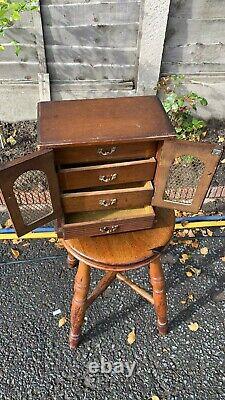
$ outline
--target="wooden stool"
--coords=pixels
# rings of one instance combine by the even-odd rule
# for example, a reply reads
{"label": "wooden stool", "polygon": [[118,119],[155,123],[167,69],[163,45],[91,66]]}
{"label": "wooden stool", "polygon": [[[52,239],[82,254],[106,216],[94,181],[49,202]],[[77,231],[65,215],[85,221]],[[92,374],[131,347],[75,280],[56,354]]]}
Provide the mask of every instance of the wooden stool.
{"label": "wooden stool", "polygon": [[[160,255],[169,242],[173,234],[175,221],[174,211],[165,209],[156,209],[156,220],[152,229],[140,231],[97,237],[81,237],[63,241],[64,245],[68,252],[68,260],[69,266],[75,265],[76,259],[80,260],[75,279],[71,311],[71,329],[69,339],[70,347],[73,349],[77,347],[86,310],[94,301],[116,278],[125,283],[133,289],[140,295],[154,306],[157,317],[157,324],[159,333],[163,335],[167,333],[167,308],[164,276],[160,260]],[[153,296],[152,296],[120,272],[147,266],[148,266],[150,284],[152,285],[153,291]],[[107,272],[105,274],[89,297],[88,296],[90,281],[90,266]]]}

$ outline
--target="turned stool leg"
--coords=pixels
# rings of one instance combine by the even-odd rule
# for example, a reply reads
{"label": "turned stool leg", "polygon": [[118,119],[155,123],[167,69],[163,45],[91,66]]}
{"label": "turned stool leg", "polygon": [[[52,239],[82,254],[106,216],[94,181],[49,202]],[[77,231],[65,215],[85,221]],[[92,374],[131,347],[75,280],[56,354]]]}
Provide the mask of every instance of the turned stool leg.
{"label": "turned stool leg", "polygon": [[71,313],[71,328],[70,332],[69,339],[70,348],[73,349],[77,347],[79,340],[81,329],[83,322],[87,305],[86,302],[88,292],[90,283],[90,267],[83,262],[79,262],[79,264],[75,279],[74,286],[74,295],[72,300]]}
{"label": "turned stool leg", "polygon": [[72,269],[73,268],[74,268],[77,262],[76,258],[68,252],[67,259],[67,261],[68,267]]}
{"label": "turned stool leg", "polygon": [[161,335],[165,335],[168,331],[167,318],[167,305],[165,287],[165,283],[163,270],[161,264],[160,258],[158,258],[150,264],[149,269],[149,275],[151,286],[152,284],[153,292],[154,306],[157,317],[157,322],[158,330]]}

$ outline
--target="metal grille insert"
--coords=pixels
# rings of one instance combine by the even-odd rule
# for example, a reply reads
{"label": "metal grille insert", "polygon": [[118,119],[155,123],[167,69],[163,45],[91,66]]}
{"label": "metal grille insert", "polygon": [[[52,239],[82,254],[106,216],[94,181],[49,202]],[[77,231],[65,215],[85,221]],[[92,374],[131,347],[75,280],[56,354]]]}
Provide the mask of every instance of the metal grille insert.
{"label": "metal grille insert", "polygon": [[184,204],[191,204],[194,198],[199,182],[204,171],[204,164],[201,160],[196,157],[189,155],[185,155],[175,158],[173,163],[170,167],[166,185],[163,197],[164,200]]}
{"label": "metal grille insert", "polygon": [[21,214],[23,221],[25,225],[30,225],[49,215],[53,213],[53,209],[50,195],[49,190],[48,180],[46,175],[43,171],[37,170],[30,170],[25,172],[18,177],[14,183],[13,187],[13,191]]}

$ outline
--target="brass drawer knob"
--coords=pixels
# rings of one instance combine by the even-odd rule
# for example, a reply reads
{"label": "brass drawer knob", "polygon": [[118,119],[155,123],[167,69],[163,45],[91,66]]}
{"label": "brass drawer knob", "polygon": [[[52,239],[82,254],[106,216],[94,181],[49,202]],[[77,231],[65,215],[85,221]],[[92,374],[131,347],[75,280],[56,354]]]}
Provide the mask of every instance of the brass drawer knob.
{"label": "brass drawer knob", "polygon": [[100,175],[99,177],[99,181],[104,182],[110,182],[116,179],[117,178],[117,174],[115,173],[113,174],[112,174],[108,176],[104,175]]}
{"label": "brass drawer knob", "polygon": [[110,199],[108,200],[102,199],[99,200],[99,205],[104,207],[108,207],[116,204],[117,203],[117,199]]}
{"label": "brass drawer knob", "polygon": [[100,229],[99,229],[101,233],[110,234],[115,232],[119,227],[119,225],[114,225],[110,227],[108,226],[101,227]]}
{"label": "brass drawer knob", "polygon": [[105,150],[102,148],[98,148],[97,153],[102,156],[107,156],[112,154],[116,151],[117,147],[113,146],[115,147],[111,147],[110,149],[105,149]]}

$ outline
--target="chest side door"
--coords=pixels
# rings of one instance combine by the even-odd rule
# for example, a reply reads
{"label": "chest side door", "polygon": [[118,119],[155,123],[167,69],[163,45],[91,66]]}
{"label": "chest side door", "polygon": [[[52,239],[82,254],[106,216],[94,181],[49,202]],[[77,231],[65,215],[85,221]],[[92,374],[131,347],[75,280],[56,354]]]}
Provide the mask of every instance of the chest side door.
{"label": "chest side door", "polygon": [[8,163],[4,166],[0,168],[0,188],[11,218],[18,236],[21,236],[42,225],[61,217],[62,213],[58,183],[57,177],[54,164],[54,155],[52,150],[41,150],[27,156],[22,157],[17,160]]}
{"label": "chest side door", "polygon": [[222,152],[222,148],[215,144],[207,143],[195,143],[187,141],[172,140],[164,143],[159,151],[157,158],[158,158],[156,173],[154,179],[154,194],[152,204],[160,207],[176,209],[183,211],[196,212],[200,209],[205,197],[221,156]]}

